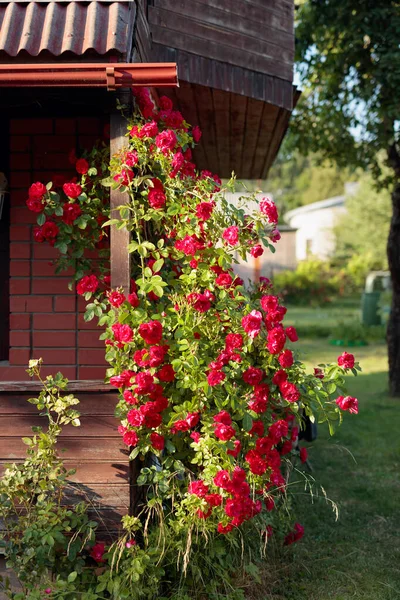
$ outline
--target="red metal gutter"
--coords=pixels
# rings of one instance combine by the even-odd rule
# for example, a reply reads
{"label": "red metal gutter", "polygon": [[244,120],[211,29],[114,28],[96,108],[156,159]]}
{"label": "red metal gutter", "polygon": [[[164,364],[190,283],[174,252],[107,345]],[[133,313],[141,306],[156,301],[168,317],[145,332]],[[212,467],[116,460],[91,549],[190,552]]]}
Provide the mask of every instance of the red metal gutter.
{"label": "red metal gutter", "polygon": [[0,64],[0,87],[107,87],[108,91],[123,87],[141,86],[156,87],[178,87],[177,67],[175,63],[76,63],[42,64]]}

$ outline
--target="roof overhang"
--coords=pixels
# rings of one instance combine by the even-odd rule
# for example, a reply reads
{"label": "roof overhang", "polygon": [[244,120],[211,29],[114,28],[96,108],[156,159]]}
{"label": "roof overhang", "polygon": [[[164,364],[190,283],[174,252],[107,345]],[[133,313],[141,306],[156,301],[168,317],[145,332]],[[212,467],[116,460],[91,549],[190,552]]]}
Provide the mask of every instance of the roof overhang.
{"label": "roof overhang", "polygon": [[129,88],[134,86],[161,87],[174,87],[178,86],[177,68],[176,63],[83,63],[15,64],[0,65],[0,87],[106,87],[109,91],[118,88]]}

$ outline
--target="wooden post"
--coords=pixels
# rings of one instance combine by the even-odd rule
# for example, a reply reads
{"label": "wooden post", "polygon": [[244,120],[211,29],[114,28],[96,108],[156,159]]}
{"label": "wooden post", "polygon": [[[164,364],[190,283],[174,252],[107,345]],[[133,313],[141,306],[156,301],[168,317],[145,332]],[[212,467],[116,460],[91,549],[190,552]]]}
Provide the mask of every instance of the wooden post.
{"label": "wooden post", "polygon": [[[114,226],[111,226],[110,239],[111,284],[112,288],[122,287],[125,293],[129,295],[130,287],[130,255],[128,251],[128,246],[130,239],[130,233],[126,228],[118,229]],[[126,122],[124,118],[119,114],[112,114],[110,118],[110,152],[111,156],[120,151],[126,144]],[[122,193],[118,190],[111,190],[110,195],[110,200],[111,218],[120,218],[119,212],[116,208],[129,202],[129,197],[127,193]]]}

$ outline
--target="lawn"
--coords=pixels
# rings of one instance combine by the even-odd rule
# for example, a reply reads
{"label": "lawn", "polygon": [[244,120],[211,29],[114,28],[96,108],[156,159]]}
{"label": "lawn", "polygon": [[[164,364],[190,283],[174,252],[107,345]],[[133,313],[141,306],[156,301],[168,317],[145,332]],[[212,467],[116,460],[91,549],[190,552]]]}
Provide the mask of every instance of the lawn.
{"label": "lawn", "polygon": [[[298,519],[305,527],[306,533],[302,541],[286,550],[281,565],[266,575],[267,587],[271,591],[258,597],[264,600],[394,600],[400,598],[400,481],[399,477],[400,455],[400,399],[391,399],[387,393],[387,362],[385,344],[375,344],[353,350],[363,369],[363,373],[356,378],[348,378],[350,394],[359,397],[360,415],[349,415],[333,438],[329,437],[325,427],[321,426],[317,442],[308,445],[315,481],[315,496],[312,501],[300,488],[295,499],[295,508]],[[310,367],[336,358],[343,350],[330,346],[326,340],[306,340],[296,344]],[[337,520],[330,504],[324,497],[325,491],[328,498],[338,505],[339,515]]]}

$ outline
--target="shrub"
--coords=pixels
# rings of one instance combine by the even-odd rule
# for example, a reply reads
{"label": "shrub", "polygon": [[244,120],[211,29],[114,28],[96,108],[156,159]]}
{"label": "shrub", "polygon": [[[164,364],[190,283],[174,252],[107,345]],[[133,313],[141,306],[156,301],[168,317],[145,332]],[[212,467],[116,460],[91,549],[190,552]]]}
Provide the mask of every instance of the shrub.
{"label": "shrub", "polygon": [[334,296],[338,295],[340,288],[339,279],[332,270],[329,263],[315,258],[312,258],[305,261],[301,261],[295,271],[284,271],[274,276],[274,290],[283,297],[286,302],[296,305],[322,305],[330,302]]}
{"label": "shrub", "polygon": [[[126,227],[131,233],[132,289],[103,290],[108,281],[92,268],[78,281],[77,290],[88,301],[86,319],[99,318],[106,347],[107,379],[120,392],[116,410],[121,436],[140,472],[135,482],[141,493],[135,515],[123,519],[132,547],[131,554],[116,561],[124,567],[121,575],[106,570],[99,578],[99,589],[119,598],[225,599],[238,600],[244,596],[231,582],[240,569],[252,571],[252,556],[260,557],[271,534],[288,546],[303,536],[302,525],[294,522],[289,510],[288,468],[299,452],[293,448],[304,413],[327,424],[332,432],[344,409],[357,413],[357,400],[345,395],[345,374],[360,369],[352,356],[338,364],[321,365],[315,374],[308,374],[290,345],[298,339],[295,328],[282,325],[287,308],[264,285],[251,295],[232,271],[236,251],[244,260],[248,253],[259,253],[259,240],[269,249],[278,239],[276,206],[265,197],[251,216],[227,203],[218,177],[206,171],[198,173],[190,157],[201,132],[189,126],[164,96],[156,109],[147,90],[137,91],[138,108],[127,127],[128,146],[110,160],[110,174],[101,183],[127,194],[130,202],[120,208],[120,218],[110,219],[104,226]],[[40,208],[47,219],[56,222],[61,195],[43,191]],[[80,195],[70,199],[84,214],[88,202],[87,187],[93,190],[94,182],[83,175]],[[73,221],[74,251],[63,245],[64,264],[74,264],[80,236],[85,237]]]}

